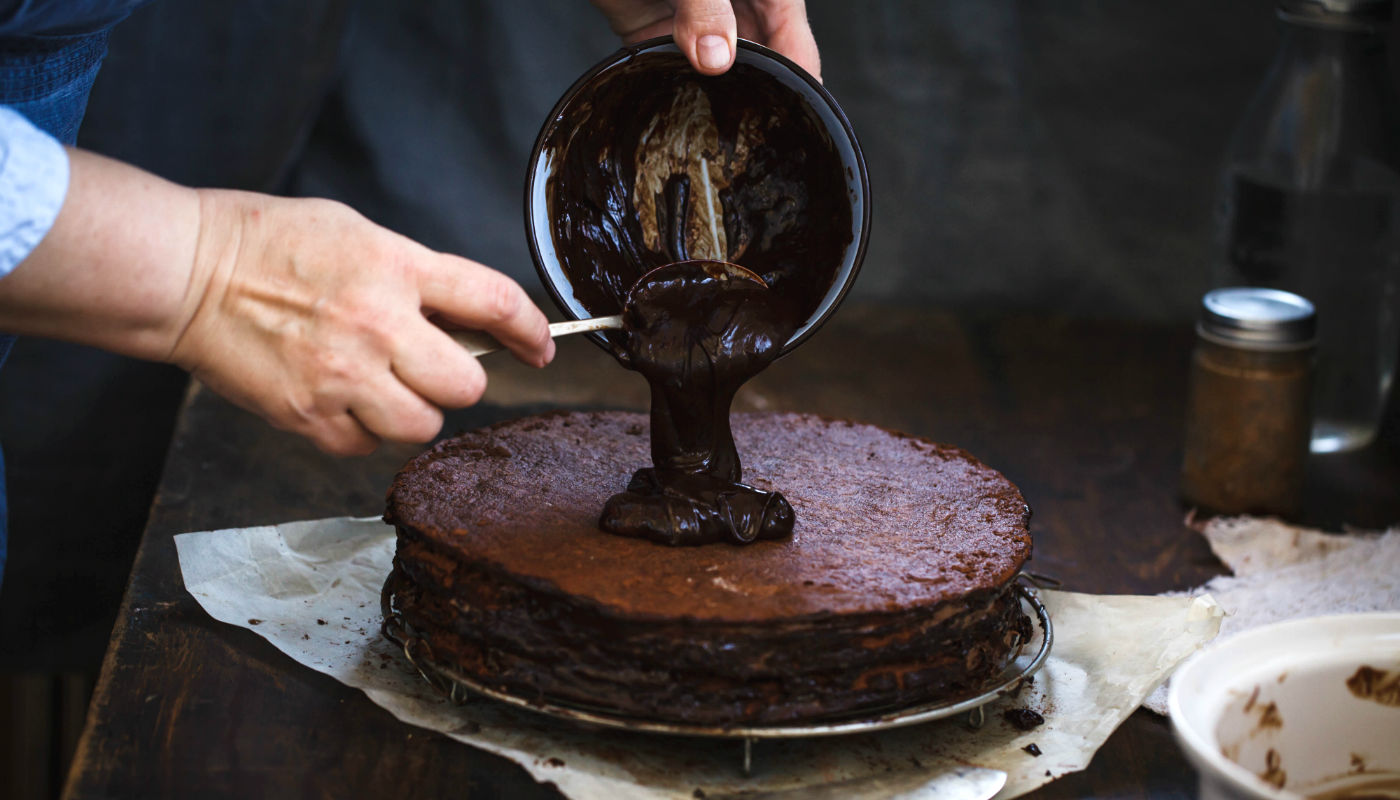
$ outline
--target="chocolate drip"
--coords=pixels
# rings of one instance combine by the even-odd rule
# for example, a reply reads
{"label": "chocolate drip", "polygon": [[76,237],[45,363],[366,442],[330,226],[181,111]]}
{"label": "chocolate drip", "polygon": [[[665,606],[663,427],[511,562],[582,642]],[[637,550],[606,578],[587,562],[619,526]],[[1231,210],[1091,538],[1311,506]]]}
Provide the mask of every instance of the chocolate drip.
{"label": "chocolate drip", "polygon": [[[551,164],[549,207],[555,249],[574,298],[595,316],[625,312],[626,330],[604,334],[613,354],[625,365],[642,373],[651,384],[652,467],[635,472],[626,491],[608,500],[600,523],[605,530],[677,545],[790,537],[795,515],[784,497],[745,486],[727,416],[737,388],[777,358],[786,342],[817,309],[832,286],[853,237],[853,212],[841,157],[818,115],[804,98],[742,62],[720,77],[699,77],[678,52],[644,52],[604,74],[556,121],[545,142]],[[689,268],[637,290],[632,287],[653,269],[677,262],[714,265],[718,260],[740,264],[759,275],[768,288],[751,281],[725,279],[723,269]]]}
{"label": "chocolate drip", "polygon": [[738,543],[790,537],[795,520],[793,509],[779,492],[765,492],[741,483],[742,469],[729,424],[730,405],[740,385],[775,361],[795,324],[771,291],[758,282],[726,273],[724,264],[693,260],[659,270],[632,291],[624,316],[626,339],[621,361],[645,376],[651,388],[651,446],[653,466],[636,471],[625,492],[611,497],[605,506],[600,524],[607,531],[681,546],[723,541]]}

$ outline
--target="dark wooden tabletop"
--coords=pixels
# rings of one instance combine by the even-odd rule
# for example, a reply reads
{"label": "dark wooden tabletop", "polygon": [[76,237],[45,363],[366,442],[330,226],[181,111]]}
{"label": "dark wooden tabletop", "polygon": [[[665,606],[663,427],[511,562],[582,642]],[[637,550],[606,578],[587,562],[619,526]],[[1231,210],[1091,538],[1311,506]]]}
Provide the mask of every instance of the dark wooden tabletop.
{"label": "dark wooden tabletop", "polygon": [[[211,620],[183,588],[172,538],[176,533],[339,515],[377,515],[392,475],[419,447],[391,446],[366,459],[335,460],[195,387],[186,401],[65,792],[66,798],[182,797],[558,797],[511,762],[397,721],[358,692],[292,662],[256,634]],[[1222,570],[1201,538],[1187,526],[1176,493],[1190,329],[1170,326],[1028,317],[968,318],[891,307],[847,305],[821,332],[742,391],[736,409],[805,411],[860,419],[961,445],[1019,484],[1034,510],[1034,571],[1057,577],[1072,590],[1102,593],[1152,593],[1195,586]],[[544,371],[528,370],[501,354],[488,363],[491,385],[483,404],[448,416],[445,434],[549,408],[645,408],[645,384],[581,337],[562,340],[556,362]],[[1196,781],[1163,720],[1140,709],[1111,737],[1086,770],[1048,784],[1035,797],[1194,797]],[[1390,434],[1370,450],[1313,464],[1307,522],[1377,527],[1400,520],[1400,438]]]}

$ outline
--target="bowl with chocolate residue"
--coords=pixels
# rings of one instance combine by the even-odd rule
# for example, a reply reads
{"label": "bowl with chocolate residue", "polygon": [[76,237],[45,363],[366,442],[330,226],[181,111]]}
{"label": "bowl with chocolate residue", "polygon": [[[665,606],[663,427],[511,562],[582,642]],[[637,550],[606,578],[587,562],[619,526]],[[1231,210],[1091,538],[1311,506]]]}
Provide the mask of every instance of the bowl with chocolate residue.
{"label": "bowl with chocolate residue", "polygon": [[[869,182],[864,157],[848,120],[824,85],[782,55],[752,42],[739,39],[734,66],[722,76],[705,76],[695,72],[669,36],[622,48],[582,76],[554,106],[535,143],[527,172],[525,213],[529,248],[543,284],[565,316],[578,319],[619,314],[629,289],[647,271],[675,262],[705,260],[737,264],[758,274],[784,305],[794,331],[783,347],[785,353],[810,336],[836,310],[860,269],[870,230]],[[616,353],[622,342],[619,332],[601,332],[590,336]]]}
{"label": "bowl with chocolate residue", "polygon": [[1384,612],[1313,617],[1274,624],[1247,631],[1195,654],[1171,678],[1169,707],[1175,738],[1200,775],[1200,797],[1204,800],[1255,798],[1266,800],[1400,798],[1400,613]]}

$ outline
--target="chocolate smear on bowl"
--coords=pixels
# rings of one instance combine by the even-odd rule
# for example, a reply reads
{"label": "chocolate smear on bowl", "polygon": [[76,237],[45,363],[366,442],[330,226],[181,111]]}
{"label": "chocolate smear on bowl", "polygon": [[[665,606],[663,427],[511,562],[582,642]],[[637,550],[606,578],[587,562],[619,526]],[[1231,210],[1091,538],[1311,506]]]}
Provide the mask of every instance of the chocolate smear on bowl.
{"label": "chocolate smear on bowl", "polygon": [[1385,706],[1400,707],[1400,670],[1381,670],[1363,664],[1345,683],[1352,694],[1360,699],[1373,701]]}
{"label": "chocolate smear on bowl", "polygon": [[1283,727],[1283,721],[1276,702],[1271,701],[1261,707],[1260,716],[1257,725],[1257,729],[1261,730],[1270,728],[1279,729]]}
{"label": "chocolate smear on bowl", "polygon": [[1271,748],[1266,751],[1265,766],[1265,771],[1257,776],[1262,780],[1278,789],[1282,789],[1287,784],[1287,774],[1282,765],[1280,754],[1275,749]]}

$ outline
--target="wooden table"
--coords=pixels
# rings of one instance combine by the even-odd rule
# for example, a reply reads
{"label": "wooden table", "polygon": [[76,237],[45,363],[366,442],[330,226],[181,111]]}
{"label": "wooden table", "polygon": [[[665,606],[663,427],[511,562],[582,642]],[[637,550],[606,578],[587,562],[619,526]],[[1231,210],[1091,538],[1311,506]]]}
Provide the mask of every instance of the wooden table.
{"label": "wooden table", "polygon": [[[391,476],[418,447],[392,446],[366,459],[336,460],[195,387],[187,399],[64,795],[72,799],[105,797],[558,797],[511,762],[399,722],[354,690],[294,663],[257,635],[210,619],[182,587],[172,538],[176,533],[347,514],[378,514]],[[743,390],[735,408],[807,411],[856,418],[962,445],[1018,483],[1034,510],[1034,570],[1057,577],[1073,590],[1103,593],[1152,593],[1195,586],[1222,570],[1201,538],[1187,526],[1175,495],[1186,366],[1192,336],[1187,328],[1025,317],[971,319],[899,308],[848,305],[818,335]],[[502,354],[488,363],[492,384],[483,404],[448,417],[447,433],[549,408],[645,408],[645,384],[580,337],[561,341],[557,362],[545,371],[526,370]],[[1088,768],[1039,790],[1038,797],[1193,797],[1195,779],[1163,720],[1140,709],[1111,737]],[[1400,521],[1400,438],[1389,434],[1380,447],[1318,464],[1309,490],[1313,522],[1375,526]]]}

